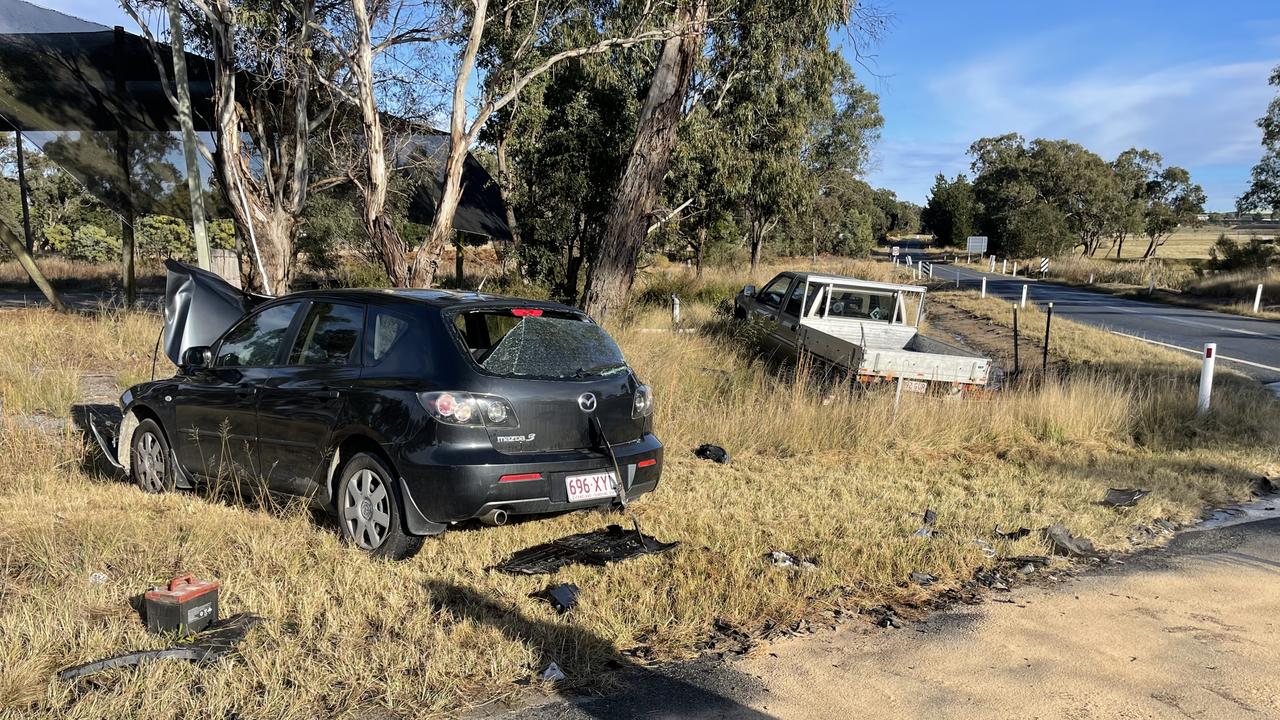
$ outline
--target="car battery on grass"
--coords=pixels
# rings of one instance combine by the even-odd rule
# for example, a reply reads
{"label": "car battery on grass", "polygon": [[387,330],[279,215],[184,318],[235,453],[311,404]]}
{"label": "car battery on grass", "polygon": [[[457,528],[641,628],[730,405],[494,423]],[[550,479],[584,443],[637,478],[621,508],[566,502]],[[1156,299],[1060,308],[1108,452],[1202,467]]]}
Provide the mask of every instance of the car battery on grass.
{"label": "car battery on grass", "polygon": [[197,580],[192,574],[172,578],[166,587],[155,587],[144,594],[144,607],[148,631],[157,633],[172,632],[183,634],[198,632],[217,620],[219,615],[219,582]]}

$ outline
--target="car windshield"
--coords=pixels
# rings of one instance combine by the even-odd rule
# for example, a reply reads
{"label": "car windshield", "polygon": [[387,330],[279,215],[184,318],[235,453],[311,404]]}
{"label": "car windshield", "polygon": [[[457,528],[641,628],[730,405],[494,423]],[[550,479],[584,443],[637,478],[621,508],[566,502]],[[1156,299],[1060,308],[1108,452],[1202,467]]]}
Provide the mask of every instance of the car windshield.
{"label": "car windshield", "polygon": [[473,360],[488,373],[510,377],[531,377],[561,379],[606,376],[626,371],[627,365],[617,344],[600,326],[580,315],[516,308],[462,312],[455,317],[454,325]]}

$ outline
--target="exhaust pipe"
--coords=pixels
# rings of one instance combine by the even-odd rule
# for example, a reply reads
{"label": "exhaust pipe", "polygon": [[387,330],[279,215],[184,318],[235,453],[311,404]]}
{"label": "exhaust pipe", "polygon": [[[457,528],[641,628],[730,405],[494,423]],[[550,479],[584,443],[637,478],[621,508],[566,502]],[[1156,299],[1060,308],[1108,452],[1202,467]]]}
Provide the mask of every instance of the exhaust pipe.
{"label": "exhaust pipe", "polygon": [[505,525],[508,519],[508,514],[506,510],[499,508],[494,508],[479,516],[479,520],[486,525],[493,526],[500,526]]}

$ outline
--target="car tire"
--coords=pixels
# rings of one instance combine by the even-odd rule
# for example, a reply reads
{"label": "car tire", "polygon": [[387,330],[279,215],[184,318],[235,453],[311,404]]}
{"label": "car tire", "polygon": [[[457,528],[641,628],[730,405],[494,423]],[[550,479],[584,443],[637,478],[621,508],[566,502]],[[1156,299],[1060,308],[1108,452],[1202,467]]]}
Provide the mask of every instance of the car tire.
{"label": "car tire", "polygon": [[158,423],[151,419],[143,419],[134,430],[131,440],[130,473],[133,480],[144,492],[154,494],[173,490],[176,483],[176,474],[167,440]]}
{"label": "car tire", "polygon": [[424,538],[407,533],[404,528],[402,505],[394,475],[380,458],[368,453],[357,453],[345,463],[339,475],[335,489],[337,517],[343,540],[373,556],[397,560],[406,559],[416,554],[423,544]]}

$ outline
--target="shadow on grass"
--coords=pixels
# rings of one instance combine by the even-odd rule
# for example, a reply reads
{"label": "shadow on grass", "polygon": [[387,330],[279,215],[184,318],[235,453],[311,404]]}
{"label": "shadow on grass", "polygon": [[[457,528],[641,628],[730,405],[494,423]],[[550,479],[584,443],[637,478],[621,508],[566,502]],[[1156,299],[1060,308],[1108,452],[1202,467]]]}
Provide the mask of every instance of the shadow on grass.
{"label": "shadow on grass", "polygon": [[[531,618],[517,609],[467,587],[432,579],[422,584],[431,596],[434,607],[458,621],[479,623],[496,628],[509,638],[536,650],[537,673],[554,661],[569,677],[559,695],[571,707],[533,707],[518,714],[522,718],[723,718],[761,720],[771,717],[743,705],[725,694],[725,690],[735,688],[744,693],[759,692],[759,682],[729,668],[717,666],[710,672],[690,672],[698,664],[656,668],[641,666],[616,653],[611,642],[590,632],[573,626],[571,613],[568,623],[554,623]],[[607,696],[592,696],[574,692],[575,688],[588,688],[592,683],[582,681],[595,668],[595,676],[599,678],[601,666],[614,670],[619,683]]]}

